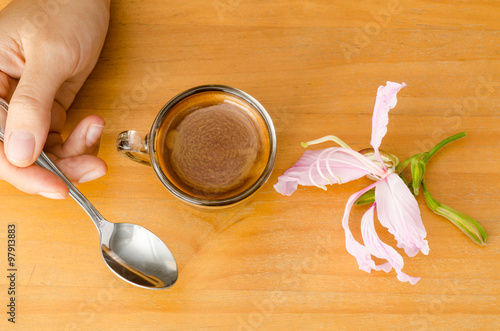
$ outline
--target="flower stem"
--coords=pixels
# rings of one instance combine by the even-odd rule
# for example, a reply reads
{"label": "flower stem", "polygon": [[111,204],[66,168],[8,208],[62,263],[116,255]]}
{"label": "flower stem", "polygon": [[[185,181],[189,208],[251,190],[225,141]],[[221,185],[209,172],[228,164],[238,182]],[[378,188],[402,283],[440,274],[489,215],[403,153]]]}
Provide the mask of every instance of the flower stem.
{"label": "flower stem", "polygon": [[446,145],[456,140],[466,137],[466,132],[462,132],[460,133],[459,133],[444,139],[427,152],[423,159],[423,160],[426,164],[432,156],[438,151]]}
{"label": "flower stem", "polygon": [[464,132],[459,133],[444,139],[427,152],[423,153],[416,154],[410,157],[398,165],[395,171],[396,173],[400,173],[415,159],[420,157],[424,163],[427,163],[433,155],[446,145],[456,140],[466,137],[466,133]]}

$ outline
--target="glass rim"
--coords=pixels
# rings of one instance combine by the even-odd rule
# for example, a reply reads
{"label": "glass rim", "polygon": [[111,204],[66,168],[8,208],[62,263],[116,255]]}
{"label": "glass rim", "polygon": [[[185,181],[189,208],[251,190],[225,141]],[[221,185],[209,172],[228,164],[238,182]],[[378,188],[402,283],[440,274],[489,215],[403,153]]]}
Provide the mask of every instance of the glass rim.
{"label": "glass rim", "polygon": [[[181,200],[189,204],[202,207],[220,207],[234,205],[244,200],[254,194],[261,186],[267,182],[273,170],[275,162],[277,150],[277,141],[275,129],[271,118],[263,106],[257,100],[247,93],[236,88],[224,85],[213,84],[211,85],[203,85],[191,88],[178,94],[164,105],[158,114],[151,128],[148,140],[150,144],[148,149],[150,156],[152,166],[157,176],[165,187],[175,196]],[[206,199],[195,197],[183,191],[171,182],[163,172],[160,166],[157,158],[158,156],[155,144],[156,133],[169,111],[179,102],[192,95],[209,91],[218,91],[231,94],[241,98],[252,105],[258,112],[266,124],[267,130],[270,140],[270,150],[265,169],[259,177],[249,188],[242,192],[233,196],[222,199]]]}

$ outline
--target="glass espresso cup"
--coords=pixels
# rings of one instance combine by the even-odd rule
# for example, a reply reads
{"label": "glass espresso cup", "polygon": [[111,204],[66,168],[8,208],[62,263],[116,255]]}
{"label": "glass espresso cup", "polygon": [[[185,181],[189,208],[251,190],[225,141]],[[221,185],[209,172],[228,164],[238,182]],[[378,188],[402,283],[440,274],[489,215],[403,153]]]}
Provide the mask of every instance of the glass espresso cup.
{"label": "glass espresso cup", "polygon": [[243,91],[231,87],[219,85],[205,85],[190,89],[177,95],[162,108],[145,138],[135,131],[127,131],[120,133],[117,142],[118,151],[132,160],[152,166],[157,176],[164,186],[175,196],[189,205],[206,209],[217,209],[232,206],[245,201],[256,192],[269,178],[274,166],[276,155],[276,135],[272,120],[262,105],[255,99]]}

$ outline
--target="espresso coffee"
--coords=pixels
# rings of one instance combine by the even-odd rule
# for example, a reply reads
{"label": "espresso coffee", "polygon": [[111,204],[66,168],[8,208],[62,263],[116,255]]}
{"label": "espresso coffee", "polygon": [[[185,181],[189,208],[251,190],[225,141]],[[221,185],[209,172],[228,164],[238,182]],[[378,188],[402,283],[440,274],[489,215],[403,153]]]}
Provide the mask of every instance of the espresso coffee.
{"label": "espresso coffee", "polygon": [[264,171],[270,155],[270,137],[264,121],[255,108],[248,102],[239,97],[226,92],[216,91],[208,91],[194,94],[182,100],[171,108],[163,121],[155,140],[155,148],[159,155],[158,160],[163,172],[172,183],[186,193],[194,197],[216,200],[232,197],[248,189]]}

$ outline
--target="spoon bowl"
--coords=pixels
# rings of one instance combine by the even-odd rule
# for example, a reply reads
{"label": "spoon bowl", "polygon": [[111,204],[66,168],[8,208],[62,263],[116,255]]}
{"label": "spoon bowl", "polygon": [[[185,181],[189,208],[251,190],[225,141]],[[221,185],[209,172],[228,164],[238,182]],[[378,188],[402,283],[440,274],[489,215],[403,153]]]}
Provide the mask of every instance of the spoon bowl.
{"label": "spoon bowl", "polygon": [[108,266],[114,273],[128,282],[140,287],[158,289],[166,288],[174,284],[177,279],[177,269],[175,261],[172,255],[165,244],[154,234],[145,228],[135,224],[125,223],[112,223],[108,222],[102,225],[101,230],[101,253],[104,260]]}
{"label": "spoon bowl", "polygon": [[[178,275],[177,265],[173,256],[167,246],[154,233],[139,225],[127,223],[113,223],[105,220],[90,202],[66,177],[47,156],[43,151],[35,163],[39,166],[51,171],[61,178],[69,188],[69,194],[87,213],[97,227],[100,237],[100,246],[103,259],[107,266],[120,278],[136,286],[149,289],[164,289],[170,287],[176,282]],[[0,141],[4,141],[4,133],[6,114],[8,110],[8,103],[0,97],[0,107],[6,111],[0,113]]]}

